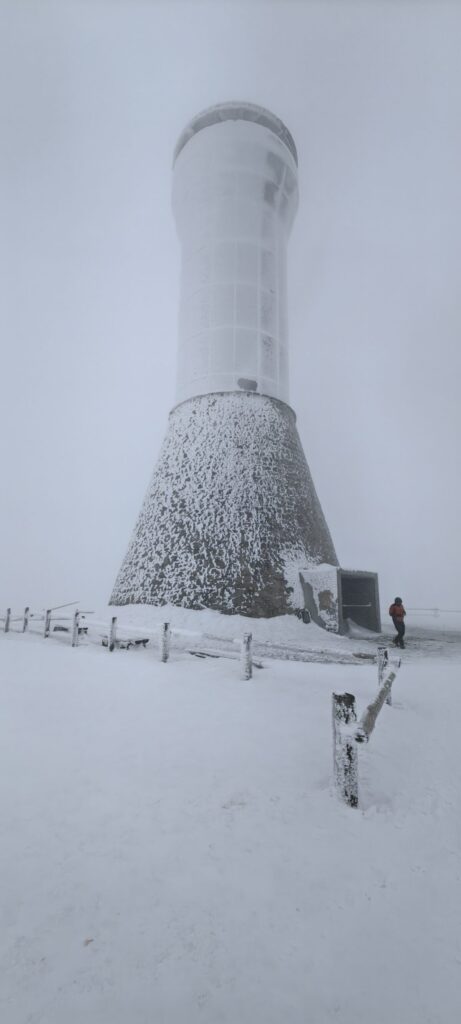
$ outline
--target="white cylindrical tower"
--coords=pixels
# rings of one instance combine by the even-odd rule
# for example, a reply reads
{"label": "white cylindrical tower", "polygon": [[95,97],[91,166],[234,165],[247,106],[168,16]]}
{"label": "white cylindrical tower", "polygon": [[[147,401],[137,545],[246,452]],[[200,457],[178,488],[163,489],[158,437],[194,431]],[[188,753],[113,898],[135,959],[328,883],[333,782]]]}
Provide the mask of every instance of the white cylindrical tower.
{"label": "white cylindrical tower", "polygon": [[181,135],[174,156],[173,207],[182,250],[177,394],[166,436],[128,549],[115,583],[110,603],[172,604],[264,618],[301,610],[303,599],[299,571],[326,564],[337,565],[337,558],[296,429],[296,417],[288,402],[288,343],[286,283],[286,246],[298,202],[296,147],[289,132],[277,116],[251,103],[225,103],[197,115]]}
{"label": "white cylindrical tower", "polygon": [[245,390],[260,393],[288,402],[288,339],[286,285],[286,244],[298,204],[296,147],[287,129],[275,115],[253,104],[226,103],[212,108],[195,117],[182,134],[175,151],[173,187],[173,208],[182,249],[177,391],[177,402],[207,393]]}

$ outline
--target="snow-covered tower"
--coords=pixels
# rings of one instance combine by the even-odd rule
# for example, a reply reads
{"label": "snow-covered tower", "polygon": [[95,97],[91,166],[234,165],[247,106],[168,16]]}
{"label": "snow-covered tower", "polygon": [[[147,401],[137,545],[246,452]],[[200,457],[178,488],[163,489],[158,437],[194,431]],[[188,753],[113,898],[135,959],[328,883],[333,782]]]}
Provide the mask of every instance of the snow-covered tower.
{"label": "snow-covered tower", "polygon": [[286,246],[298,204],[297,157],[294,142],[281,121],[269,112],[250,105],[225,104],[197,116],[179,138],[175,153],[173,191],[173,207],[182,249],[177,402],[199,395],[223,392],[255,391],[288,402],[288,346],[286,280]]}
{"label": "snow-covered tower", "polygon": [[298,203],[297,156],[294,141],[284,124],[271,112],[249,103],[224,103],[195,116],[180,137],[174,155],[173,207],[182,249],[178,363],[176,404],[170,414],[167,434],[128,549],[113,590],[111,603],[173,604],[257,616],[271,616],[295,610],[304,604],[299,574],[326,563],[337,567],[336,555],[297,432],[295,414],[289,406],[286,247]]}

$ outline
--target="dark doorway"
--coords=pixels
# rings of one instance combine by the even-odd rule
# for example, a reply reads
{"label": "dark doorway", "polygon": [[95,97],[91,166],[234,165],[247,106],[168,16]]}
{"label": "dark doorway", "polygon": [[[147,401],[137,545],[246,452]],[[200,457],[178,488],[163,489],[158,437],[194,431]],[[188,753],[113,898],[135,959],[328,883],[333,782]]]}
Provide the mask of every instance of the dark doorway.
{"label": "dark doorway", "polygon": [[341,625],[345,628],[348,618],[357,625],[379,633],[381,628],[379,605],[378,580],[376,573],[348,572],[340,569],[338,573],[340,615],[342,619]]}

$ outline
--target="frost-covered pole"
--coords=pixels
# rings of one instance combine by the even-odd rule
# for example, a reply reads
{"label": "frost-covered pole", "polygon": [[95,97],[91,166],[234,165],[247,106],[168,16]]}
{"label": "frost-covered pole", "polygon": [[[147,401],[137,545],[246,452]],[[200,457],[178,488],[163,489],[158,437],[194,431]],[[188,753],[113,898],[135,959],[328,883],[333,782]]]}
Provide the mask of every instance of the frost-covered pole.
{"label": "frost-covered pole", "polygon": [[333,749],[333,763],[335,787],[338,794],[348,805],[354,807],[358,807],[358,754],[353,735],[344,727],[356,722],[355,697],[351,694],[332,694]]}
{"label": "frost-covered pole", "polygon": [[[383,683],[386,668],[389,664],[389,652],[387,648],[383,646],[378,646],[378,686],[380,690]],[[390,689],[385,699],[387,705],[392,705],[392,694]]]}
{"label": "frost-covered pole", "polygon": [[383,646],[378,646],[377,654],[378,674],[378,682],[379,688],[381,687],[383,680],[384,671],[385,667],[388,663],[389,655],[387,647]]}
{"label": "frost-covered pole", "polygon": [[79,626],[79,612],[77,609],[74,614],[73,620],[72,635],[72,647],[78,646]]}
{"label": "frost-covered pole", "polygon": [[168,622],[162,624],[161,631],[161,661],[165,663],[169,660],[170,647],[170,626]]}
{"label": "frost-covered pole", "polygon": [[45,638],[49,637],[51,622],[51,609],[47,609],[45,613],[44,637]]}
{"label": "frost-covered pole", "polygon": [[114,649],[116,644],[117,616],[113,616],[111,620],[108,643],[108,649],[111,653]]}
{"label": "frost-covered pole", "polygon": [[11,608],[7,608],[6,613],[4,628],[5,633],[9,631],[10,625],[11,612]]}
{"label": "frost-covered pole", "polygon": [[248,680],[252,678],[252,633],[246,633],[243,637],[241,652],[242,671],[244,680]]}
{"label": "frost-covered pole", "polygon": [[29,624],[29,618],[30,610],[28,605],[24,610],[23,629],[22,631],[25,632],[28,630]]}

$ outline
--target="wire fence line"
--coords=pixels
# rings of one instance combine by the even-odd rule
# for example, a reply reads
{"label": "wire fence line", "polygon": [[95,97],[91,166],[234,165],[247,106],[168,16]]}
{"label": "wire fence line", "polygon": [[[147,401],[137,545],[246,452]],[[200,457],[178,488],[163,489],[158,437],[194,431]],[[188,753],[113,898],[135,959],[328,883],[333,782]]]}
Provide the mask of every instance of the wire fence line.
{"label": "wire fence line", "polygon": [[[254,657],[306,662],[361,665],[364,660],[375,661],[375,652],[348,650],[343,647],[310,645],[292,637],[266,640],[249,634],[251,638],[252,664],[258,668],[263,666]],[[205,657],[220,656],[234,660],[240,657],[243,640],[242,636],[219,636],[213,633],[172,627],[175,648],[188,651],[191,645],[200,644],[200,650],[190,650],[192,654]],[[68,611],[77,606],[77,601],[37,611],[26,609],[23,615],[15,615],[17,631],[40,632],[43,628],[47,636],[61,633],[64,641],[71,624],[72,614]],[[110,630],[110,620],[96,620],[94,611],[80,610],[80,637],[86,632],[88,642],[106,643],[103,638]],[[126,644],[118,638],[117,647],[134,647],[134,637],[143,638],[158,643],[158,632],[162,624],[158,622],[155,629],[117,623],[117,629],[125,634]],[[5,616],[0,612],[0,625],[5,622]],[[23,622],[27,611],[28,620],[24,629]],[[4,628],[9,631],[11,619]],[[99,629],[99,636],[94,634]]]}
{"label": "wire fence line", "polygon": [[461,614],[461,609],[452,609],[433,607],[435,608],[422,608],[408,607],[406,611],[413,612],[421,612],[433,615],[434,617],[438,617],[441,614]]}

